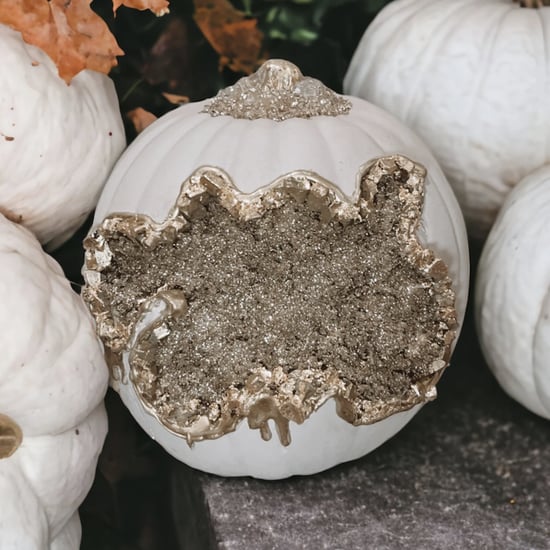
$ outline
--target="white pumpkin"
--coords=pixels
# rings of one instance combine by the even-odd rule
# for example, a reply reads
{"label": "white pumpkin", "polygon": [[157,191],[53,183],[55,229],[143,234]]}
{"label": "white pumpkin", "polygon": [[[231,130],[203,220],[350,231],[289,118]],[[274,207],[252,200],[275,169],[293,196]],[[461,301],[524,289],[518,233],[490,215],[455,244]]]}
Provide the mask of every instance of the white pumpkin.
{"label": "white pumpkin", "polygon": [[550,18],[550,7],[525,8],[513,0],[397,0],[387,5],[367,29],[355,52],[344,81],[344,91],[373,102],[392,113],[421,136],[432,150],[450,181],[462,208],[470,235],[478,239],[485,237],[506,195],[519,180],[550,160]]}
{"label": "white pumpkin", "polygon": [[0,76],[0,210],[33,231],[42,243],[54,248],[64,242],[84,221],[96,203],[101,189],[113,165],[125,146],[124,130],[113,83],[107,76],[90,70],[81,71],[68,86],[59,76],[55,64],[42,50],[23,41],[19,33],[0,23],[0,46],[2,53],[2,70]]}
{"label": "white pumpkin", "polygon": [[[337,414],[335,399],[320,399],[305,421],[290,425],[290,444],[285,446],[275,437],[265,442],[252,427],[261,427],[264,438],[269,438],[269,427],[255,424],[250,417],[222,436],[209,439],[208,418],[202,416],[197,423],[184,431],[160,421],[154,409],[143,402],[130,362],[137,341],[154,323],[160,314],[185,310],[185,297],[170,288],[159,289],[156,301],[144,296],[131,303],[141,303],[141,321],[124,326],[113,322],[112,308],[101,295],[104,273],[108,271],[114,254],[105,237],[112,230],[132,233],[131,242],[170,239],[166,232],[186,223],[174,207],[184,180],[188,194],[180,197],[181,204],[201,194],[203,178],[223,189],[219,198],[229,208],[254,209],[273,192],[293,179],[317,185],[336,202],[357,199],[362,172],[371,160],[387,155],[405,155],[427,167],[424,204],[418,238],[447,263],[455,294],[456,320],[461,324],[467,298],[469,265],[465,229],[460,211],[449,185],[432,155],[413,133],[379,108],[360,100],[338,96],[313,79],[304,79],[295,66],[276,59],[265,64],[255,75],[218,94],[213,101],[188,104],[168,113],[144,131],[122,156],[109,179],[97,207],[94,226],[87,242],[84,294],[94,312],[110,357],[117,356],[112,384],[140,425],[171,454],[195,468],[227,476],[248,475],[270,479],[317,472],[371,451],[402,428],[420,408],[420,404],[368,425],[353,425]],[[120,280],[131,280],[133,273],[119,273]],[[154,267],[161,277],[167,270],[159,265]],[[131,213],[120,218],[112,213]],[[269,419],[277,414],[264,411]],[[343,104],[349,110],[339,114]],[[236,250],[229,242],[227,251]],[[326,113],[318,117],[316,109]]]}
{"label": "white pumpkin", "polygon": [[550,165],[546,165],[527,177],[515,187],[506,200],[486,242],[479,264],[476,283],[476,318],[482,351],[490,368],[506,392],[530,410],[543,417],[550,418],[550,229],[548,222],[550,215]]}
{"label": "white pumpkin", "polygon": [[80,540],[80,526],[77,510],[92,484],[97,460],[107,429],[106,415],[102,400],[107,387],[108,373],[90,316],[80,297],[73,292],[59,265],[42,251],[39,243],[31,233],[0,215],[0,343],[2,358],[0,366],[0,491],[2,506],[0,517],[0,545],[3,550],[77,550]]}

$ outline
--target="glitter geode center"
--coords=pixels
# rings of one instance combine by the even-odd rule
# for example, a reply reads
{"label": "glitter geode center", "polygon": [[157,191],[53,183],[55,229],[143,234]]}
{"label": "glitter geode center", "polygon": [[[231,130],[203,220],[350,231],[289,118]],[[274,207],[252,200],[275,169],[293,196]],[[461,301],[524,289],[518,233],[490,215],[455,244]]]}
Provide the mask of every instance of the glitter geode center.
{"label": "glitter geode center", "polygon": [[[409,160],[395,156],[377,161],[364,170],[359,199],[353,204],[315,174],[304,172],[290,174],[252,196],[240,195],[226,175],[217,169],[202,168],[184,184],[177,205],[165,222],[158,224],[140,215],[108,217],[87,242],[87,268],[93,272],[84,293],[94,312],[113,364],[122,365],[122,356],[127,353],[131,379],[144,405],[170,429],[191,441],[227,434],[243,417],[269,437],[268,419],[275,420],[282,442],[289,443],[288,421],[302,422],[330,396],[336,399],[340,416],[355,424],[370,423],[434,397],[433,388],[448,359],[454,334],[453,294],[444,264],[416,242],[415,231],[421,216],[424,171]],[[159,302],[166,304],[161,313],[144,323],[147,314]]]}

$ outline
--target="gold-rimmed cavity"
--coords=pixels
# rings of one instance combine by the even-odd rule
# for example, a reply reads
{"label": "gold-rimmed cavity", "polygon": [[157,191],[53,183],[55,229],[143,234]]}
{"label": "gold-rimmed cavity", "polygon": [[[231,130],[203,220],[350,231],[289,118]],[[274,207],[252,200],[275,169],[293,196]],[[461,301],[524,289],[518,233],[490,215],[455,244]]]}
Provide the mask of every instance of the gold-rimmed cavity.
{"label": "gold-rimmed cavity", "polygon": [[219,436],[234,430],[243,418],[267,440],[271,435],[268,422],[274,420],[282,444],[290,444],[289,421],[301,423],[329,398],[336,399],[338,415],[355,426],[372,423],[435,397],[435,385],[448,362],[456,324],[454,295],[445,264],[417,241],[416,233],[422,214],[425,169],[405,157],[396,155],[372,161],[362,168],[358,198],[352,202],[333,185],[314,173],[296,170],[251,195],[241,194],[224,171],[210,167],[199,168],[183,185],[175,206],[161,224],[139,214],[108,216],[86,240],[86,285],[83,294],[94,314],[112,366],[124,370],[122,356],[128,357],[129,377],[145,408],[170,430],[186,438],[189,443]]}

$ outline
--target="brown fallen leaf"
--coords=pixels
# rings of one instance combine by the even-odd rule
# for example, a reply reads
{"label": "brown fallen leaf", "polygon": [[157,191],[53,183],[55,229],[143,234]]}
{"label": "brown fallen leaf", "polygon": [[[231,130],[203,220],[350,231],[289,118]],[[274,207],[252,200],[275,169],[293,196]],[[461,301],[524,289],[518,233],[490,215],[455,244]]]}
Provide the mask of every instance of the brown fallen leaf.
{"label": "brown fallen leaf", "polygon": [[153,46],[142,68],[143,75],[149,84],[156,85],[167,82],[171,87],[185,80],[190,71],[191,59],[189,54],[191,46],[187,24],[181,17],[173,17],[168,22]]}
{"label": "brown fallen leaf", "polygon": [[67,83],[82,70],[90,69],[107,74],[117,63],[116,56],[124,54],[105,23],[90,7],[91,0],[1,0],[0,5],[0,22],[7,25],[20,32],[25,42],[40,47],[57,65],[59,74]]}
{"label": "brown fallen leaf", "polygon": [[175,105],[181,105],[189,102],[190,98],[187,96],[176,94],[164,92],[162,94],[166,100]]}
{"label": "brown fallen leaf", "polygon": [[135,129],[138,134],[140,133],[158,118],[153,114],[140,107],[137,108],[129,111],[125,114],[133,124]]}
{"label": "brown fallen leaf", "polygon": [[[191,20],[174,14],[167,22],[149,52],[145,55],[143,63],[140,68],[141,75],[147,83],[169,93],[189,97],[191,101],[200,100],[213,95],[220,89],[220,76],[217,71],[219,57],[206,41],[200,30]],[[145,106],[138,102],[128,107]]]}
{"label": "brown fallen leaf", "polygon": [[248,18],[244,12],[238,10],[227,0],[194,0],[195,9],[194,18],[198,26],[210,44],[220,56],[220,67],[228,66],[231,70],[248,74],[252,73],[260,63],[260,56],[263,38],[263,34],[257,27],[257,20]]}
{"label": "brown fallen leaf", "polygon": [[169,0],[113,0],[113,11],[116,12],[120,6],[123,6],[140,10],[149,10],[156,14],[154,15],[161,16],[167,14],[169,11]]}

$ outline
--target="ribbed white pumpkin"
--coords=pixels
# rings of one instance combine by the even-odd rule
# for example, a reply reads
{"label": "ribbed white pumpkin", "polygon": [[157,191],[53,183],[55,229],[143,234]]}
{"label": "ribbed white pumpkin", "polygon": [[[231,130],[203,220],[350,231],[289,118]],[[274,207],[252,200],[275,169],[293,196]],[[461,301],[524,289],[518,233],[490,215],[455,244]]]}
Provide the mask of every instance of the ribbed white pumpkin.
{"label": "ribbed white pumpkin", "polygon": [[476,287],[476,316],[481,346],[488,364],[506,392],[530,410],[550,419],[550,225],[550,165],[546,165],[520,182],[506,200],[486,242],[478,268]]}
{"label": "ribbed white pumpkin", "polygon": [[368,28],[355,53],[344,82],[345,92],[368,100],[388,110],[419,134],[432,150],[450,181],[463,210],[469,231],[476,239],[486,235],[506,195],[519,180],[550,160],[550,6],[538,9],[523,8],[512,0],[397,0],[387,5]]}
{"label": "ribbed white pumpkin", "polygon": [[[458,204],[439,166],[429,151],[413,133],[387,113],[362,100],[352,99],[351,113],[339,116],[318,116],[277,121],[264,118],[249,120],[223,116],[214,117],[202,112],[208,102],[187,104],[162,117],[142,133],[121,157],[108,181],[97,207],[94,223],[98,224],[111,213],[125,212],[145,214],[158,221],[164,220],[178,195],[183,181],[199,167],[212,166],[224,169],[241,192],[250,193],[268,185],[281,176],[296,170],[313,171],[340,188],[349,198],[357,194],[357,179],[360,167],[370,160],[385,155],[399,153],[423,164],[428,169],[421,241],[434,250],[448,264],[455,291],[458,320],[462,322],[467,298],[469,265],[465,230]],[[217,439],[200,441],[190,447],[185,440],[167,429],[143,407],[132,384],[117,382],[113,385],[140,425],[172,455],[199,469],[227,476],[246,475],[272,479],[317,472],[339,463],[359,457],[377,447],[403,427],[421,407],[396,414],[372,425],[355,427],[336,416],[334,400],[330,399],[302,424],[291,424],[292,443],[284,448],[275,436],[269,441],[262,440],[257,430],[251,430],[244,421],[232,432]]]}
{"label": "ribbed white pumpkin", "polygon": [[113,83],[107,76],[88,70],[79,73],[68,86],[59,76],[55,64],[42,50],[23,41],[19,33],[0,23],[0,48],[2,52],[2,69],[0,73],[0,210],[19,220],[36,234],[42,243],[54,248],[66,240],[83,222],[96,203],[100,191],[111,168],[125,146],[124,130]]}
{"label": "ribbed white pumpkin", "polygon": [[[90,317],[80,297],[73,292],[59,265],[42,251],[39,243],[31,233],[0,215],[0,346],[2,353],[0,365],[0,547],[4,550],[77,550],[80,540],[80,526],[77,510],[92,484],[97,460],[107,430],[107,420],[102,400],[107,386],[108,373]],[[17,448],[13,445],[13,425],[23,438]]]}

